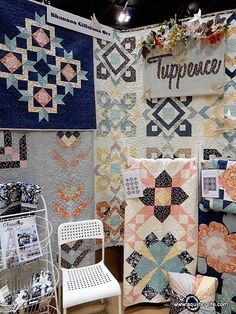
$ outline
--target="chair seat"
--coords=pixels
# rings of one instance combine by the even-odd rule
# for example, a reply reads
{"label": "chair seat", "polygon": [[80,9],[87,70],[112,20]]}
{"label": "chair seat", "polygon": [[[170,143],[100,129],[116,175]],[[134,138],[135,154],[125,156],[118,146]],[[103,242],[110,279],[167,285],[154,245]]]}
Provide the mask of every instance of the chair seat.
{"label": "chair seat", "polygon": [[121,291],[119,283],[107,268],[102,261],[101,262],[90,266],[72,269],[68,269],[62,268],[63,296],[63,308],[67,308],[75,305],[84,303],[99,299],[120,295]]}

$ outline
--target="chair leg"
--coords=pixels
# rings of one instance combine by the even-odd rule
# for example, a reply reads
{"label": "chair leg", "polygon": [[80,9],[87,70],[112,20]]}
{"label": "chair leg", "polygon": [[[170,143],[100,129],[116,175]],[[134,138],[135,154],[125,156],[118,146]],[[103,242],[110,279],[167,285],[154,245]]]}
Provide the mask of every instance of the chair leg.
{"label": "chair leg", "polygon": [[63,308],[63,314],[67,314],[67,308]]}
{"label": "chair leg", "polygon": [[122,299],[120,294],[118,297],[118,314],[123,314],[122,305]]}

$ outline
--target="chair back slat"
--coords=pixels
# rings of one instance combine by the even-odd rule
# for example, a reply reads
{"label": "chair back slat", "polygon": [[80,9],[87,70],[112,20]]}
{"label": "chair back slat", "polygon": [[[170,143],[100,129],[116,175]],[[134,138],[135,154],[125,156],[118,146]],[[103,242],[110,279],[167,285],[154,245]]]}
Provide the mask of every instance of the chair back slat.
{"label": "chair back slat", "polygon": [[78,221],[74,222],[70,222],[61,224],[58,228],[58,244],[59,246],[68,242],[73,241],[85,239],[103,239],[104,237],[103,225],[101,221],[98,219],[91,219],[93,220]]}

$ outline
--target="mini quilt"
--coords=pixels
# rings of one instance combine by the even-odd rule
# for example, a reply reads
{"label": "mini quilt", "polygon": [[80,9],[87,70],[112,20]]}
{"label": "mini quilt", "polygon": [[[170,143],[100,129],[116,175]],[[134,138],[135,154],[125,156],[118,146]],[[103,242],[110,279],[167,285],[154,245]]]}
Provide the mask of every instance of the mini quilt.
{"label": "mini quilt", "polygon": [[151,159],[134,159],[130,158],[129,163],[130,169],[139,169],[143,188],[143,197],[132,199],[127,199],[127,206],[125,212],[124,262],[124,305],[127,306],[143,302],[161,303],[167,301],[169,296],[167,272],[184,272],[189,271],[194,273],[196,269],[197,247],[197,228],[198,224],[197,215],[197,198],[198,194],[197,185],[197,167],[194,159],[159,159],[155,160]]}
{"label": "mini quilt", "polygon": [[217,285],[218,283],[217,278],[199,275],[194,276],[190,274],[184,273],[177,273],[171,272],[168,273],[170,292],[170,314],[181,313],[185,314],[194,312],[199,313],[215,313],[215,301]]}
{"label": "mini quilt", "polygon": [[219,191],[219,198],[203,198],[203,204],[204,208],[209,209],[213,209],[211,210],[218,211],[227,212],[235,214],[236,212],[236,161],[220,160],[212,160],[205,162],[205,168],[210,169],[218,169],[219,175],[218,173]]}

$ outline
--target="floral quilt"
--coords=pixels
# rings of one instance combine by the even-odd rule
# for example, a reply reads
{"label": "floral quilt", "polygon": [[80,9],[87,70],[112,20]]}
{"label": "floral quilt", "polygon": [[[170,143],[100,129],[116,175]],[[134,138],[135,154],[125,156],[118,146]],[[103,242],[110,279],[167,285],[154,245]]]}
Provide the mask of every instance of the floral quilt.
{"label": "floral quilt", "polygon": [[124,305],[127,306],[143,302],[150,302],[155,303],[166,302],[169,296],[167,272],[188,272],[195,273],[197,253],[197,169],[194,159],[135,159],[130,158],[129,163],[130,169],[139,169],[143,187],[143,197],[126,200],[127,204],[125,212],[124,259]]}
{"label": "floral quilt", "polygon": [[199,233],[198,264],[198,272],[205,275],[218,278],[218,285],[216,297],[217,307],[217,312],[227,314],[236,313],[236,216],[230,213],[215,212],[210,210],[200,210],[199,215]]}

